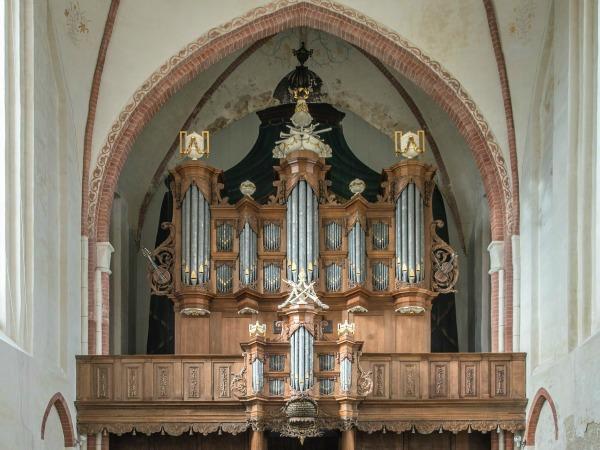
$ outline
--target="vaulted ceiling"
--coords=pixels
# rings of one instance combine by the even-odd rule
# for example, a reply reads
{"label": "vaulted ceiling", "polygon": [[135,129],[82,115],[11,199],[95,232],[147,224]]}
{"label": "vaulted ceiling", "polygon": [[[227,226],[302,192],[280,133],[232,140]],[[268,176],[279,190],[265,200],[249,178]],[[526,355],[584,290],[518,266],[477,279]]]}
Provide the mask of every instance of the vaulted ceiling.
{"label": "vaulted ceiling", "polygon": [[462,240],[470,231],[473,219],[484,204],[482,183],[469,149],[464,140],[444,112],[426,95],[405,78],[344,41],[326,33],[311,29],[299,28],[286,31],[261,41],[222,60],[202,73],[182,89],[160,110],[138,138],[130,154],[119,182],[119,195],[127,199],[130,225],[140,235],[139,224],[148,224],[151,230],[156,230],[158,207],[162,195],[153,195],[163,191],[162,183],[169,167],[177,163],[177,142],[179,129],[211,131],[211,153],[209,164],[226,170],[241,160],[253,145],[258,134],[259,120],[254,112],[278,103],[272,96],[275,85],[298,63],[292,52],[302,40],[314,52],[307,65],[323,79],[326,101],[347,114],[342,124],[350,147],[360,159],[377,172],[397,161],[393,151],[393,134],[395,130],[421,129],[426,126],[433,141],[429,142],[425,159],[439,167],[438,181],[449,208],[456,240]]}

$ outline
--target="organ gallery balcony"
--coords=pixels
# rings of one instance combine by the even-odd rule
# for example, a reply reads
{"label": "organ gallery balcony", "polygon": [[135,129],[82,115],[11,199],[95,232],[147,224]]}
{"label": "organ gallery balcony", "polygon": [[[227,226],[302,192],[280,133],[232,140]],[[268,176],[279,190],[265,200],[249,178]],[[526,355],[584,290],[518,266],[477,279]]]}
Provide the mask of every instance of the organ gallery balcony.
{"label": "organ gallery balcony", "polygon": [[[500,429],[512,431],[523,429],[525,421],[525,355],[521,353],[382,353],[357,355],[352,370],[350,391],[344,393],[340,383],[339,340],[315,345],[314,375],[315,381],[314,398],[319,405],[321,426],[341,429],[350,423],[358,430],[370,432],[382,430],[393,432],[415,431],[429,434],[440,429],[455,432],[466,430],[491,432]],[[165,433],[175,435],[192,431],[202,433],[218,432],[236,434],[257,426],[268,428],[277,424],[282,408],[291,397],[288,360],[283,343],[265,344],[269,351],[263,373],[264,381],[259,392],[253,391],[252,366],[249,356],[209,355],[130,356],[78,356],[77,361],[77,395],[78,425],[80,433]],[[259,338],[243,345],[250,346],[261,343]]]}

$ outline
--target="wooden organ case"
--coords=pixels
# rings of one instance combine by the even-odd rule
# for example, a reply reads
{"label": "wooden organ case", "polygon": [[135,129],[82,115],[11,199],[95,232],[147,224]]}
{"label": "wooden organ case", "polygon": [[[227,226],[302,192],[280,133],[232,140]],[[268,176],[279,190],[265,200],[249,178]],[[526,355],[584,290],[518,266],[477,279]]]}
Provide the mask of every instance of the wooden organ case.
{"label": "wooden organ case", "polygon": [[[435,168],[412,158],[403,160],[383,171],[380,195],[374,203],[361,196],[365,184],[358,178],[350,184],[351,198],[343,201],[329,191],[327,160],[332,149],[320,139],[305,101],[300,97],[288,131],[273,150],[276,166],[275,194],[263,205],[253,199],[253,183],[242,183],[243,198],[233,205],[222,195],[222,173],[204,162],[189,160],[172,169],[173,221],[162,225],[171,235],[151,253],[156,265],[149,275],[153,293],[169,296],[175,308],[175,354],[156,357],[79,357],[78,403],[80,430],[88,431],[168,433],[248,433],[247,448],[266,449],[269,433],[285,438],[314,440],[332,430],[340,435],[340,448],[429,448],[418,443],[461,439],[468,445],[470,432],[520,431],[524,424],[524,354],[431,353],[431,305],[439,293],[452,292],[459,276],[456,252],[435,233],[442,224],[432,218],[432,202]],[[131,397],[133,373],[140,393]],[[103,376],[109,388],[107,392],[98,391]],[[93,406],[103,404],[104,419]],[[430,435],[427,442],[415,436]]]}

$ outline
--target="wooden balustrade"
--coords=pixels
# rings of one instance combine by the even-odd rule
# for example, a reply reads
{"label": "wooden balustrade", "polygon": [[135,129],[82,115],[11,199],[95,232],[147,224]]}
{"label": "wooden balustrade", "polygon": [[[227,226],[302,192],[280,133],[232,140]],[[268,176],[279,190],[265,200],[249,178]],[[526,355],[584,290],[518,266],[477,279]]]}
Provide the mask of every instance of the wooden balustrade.
{"label": "wooden balustrade", "polygon": [[[252,396],[251,387],[247,382],[250,368],[242,356],[216,355],[133,355],[129,356],[78,356],[77,361],[77,394],[78,424],[80,432],[92,434],[104,431],[116,433],[136,432],[179,434],[190,430],[203,433],[222,431],[230,433],[244,432],[249,425],[246,400]],[[362,431],[376,431],[383,428],[400,431],[416,428],[427,432],[440,428],[458,431],[468,429],[487,431],[499,428],[515,431],[524,427],[525,395],[525,353],[365,353],[360,356],[358,364],[353,364],[354,380],[363,373],[372,381],[372,391],[358,404],[359,418],[355,426]],[[282,372],[265,371],[265,386],[262,397],[253,397],[265,411],[277,412],[290,394],[286,362]],[[329,414],[336,415],[342,401],[336,388],[332,395],[315,395],[316,400]],[[284,378],[284,396],[268,394],[268,378]],[[337,379],[337,371],[328,374]],[[316,378],[324,375],[315,370]]]}

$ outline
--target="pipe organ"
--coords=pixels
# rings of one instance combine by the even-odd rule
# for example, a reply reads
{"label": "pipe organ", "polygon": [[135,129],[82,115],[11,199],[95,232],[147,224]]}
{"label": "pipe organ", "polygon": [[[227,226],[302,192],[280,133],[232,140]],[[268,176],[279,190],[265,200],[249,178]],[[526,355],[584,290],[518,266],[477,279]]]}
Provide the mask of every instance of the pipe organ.
{"label": "pipe organ", "polygon": [[[331,170],[333,150],[321,136],[331,130],[314,123],[306,101],[310,88],[295,88],[296,107],[270,154],[249,153],[274,167],[265,189],[265,174],[241,173],[238,200],[230,200],[233,188],[220,171],[203,161],[186,160],[169,171],[173,200],[172,221],[161,226],[171,234],[149,255],[153,263],[148,275],[153,294],[167,297],[173,302],[175,321],[175,355],[156,355],[104,362],[97,360],[78,362],[78,422],[91,433],[143,431],[165,433],[249,433],[251,450],[265,450],[262,432],[303,439],[320,436],[324,430],[338,430],[343,436],[341,448],[354,448],[355,432],[414,432],[518,429],[524,409],[524,357],[513,354],[431,354],[431,307],[439,293],[453,292],[458,278],[458,255],[435,231],[444,224],[432,215],[435,167],[415,159],[405,159],[376,174],[353,180],[341,190],[338,174]],[[130,415],[115,414],[100,425],[96,422],[114,401]],[[279,105],[263,112],[268,119],[291,105]],[[330,105],[314,104],[321,112],[335,110]],[[417,156],[422,150],[401,153]]]}

